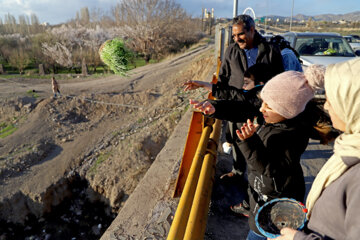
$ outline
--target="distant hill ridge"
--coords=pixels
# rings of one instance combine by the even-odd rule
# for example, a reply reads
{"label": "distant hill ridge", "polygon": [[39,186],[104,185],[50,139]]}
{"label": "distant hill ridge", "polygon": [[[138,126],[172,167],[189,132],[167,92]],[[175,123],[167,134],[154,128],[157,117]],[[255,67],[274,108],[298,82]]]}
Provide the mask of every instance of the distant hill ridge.
{"label": "distant hill ridge", "polygon": [[[293,17],[294,20],[299,20],[297,21],[305,20],[305,21],[311,18],[316,21],[337,21],[341,20],[352,21],[360,21],[360,11],[356,11],[354,12],[343,14],[324,14],[312,16],[302,15],[304,14],[298,14]],[[289,19],[290,17],[279,16],[275,15],[269,15],[265,17],[268,17],[273,19],[277,19],[278,18],[283,20],[284,19]]]}

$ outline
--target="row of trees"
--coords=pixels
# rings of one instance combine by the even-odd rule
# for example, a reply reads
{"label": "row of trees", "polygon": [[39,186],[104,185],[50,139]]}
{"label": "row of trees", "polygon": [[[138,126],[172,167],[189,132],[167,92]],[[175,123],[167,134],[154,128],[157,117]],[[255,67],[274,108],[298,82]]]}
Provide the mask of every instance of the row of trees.
{"label": "row of trees", "polygon": [[64,24],[56,26],[44,26],[40,24],[35,14],[30,17],[20,16],[18,22],[9,14],[5,16],[4,22],[0,21],[0,62],[16,67],[21,73],[30,64],[37,64],[44,63],[46,67],[56,71],[56,67],[70,68],[79,68],[84,60],[89,65],[96,69],[101,63],[98,52],[100,45],[107,40],[117,37],[124,39],[131,49],[147,61],[160,58],[171,52],[175,52],[197,41],[203,35],[200,31],[201,23],[198,19],[191,18],[174,0],[127,0],[120,3],[111,8],[110,15],[105,15],[101,9],[95,9],[91,12],[86,8],[81,9],[73,19]]}
{"label": "row of trees", "polygon": [[26,35],[40,33],[45,31],[45,26],[41,25],[37,16],[33,12],[30,16],[26,15],[19,15],[18,18],[18,22],[14,16],[8,13],[4,18],[4,22],[0,17],[0,34],[4,35],[9,34],[19,33],[22,35]]}

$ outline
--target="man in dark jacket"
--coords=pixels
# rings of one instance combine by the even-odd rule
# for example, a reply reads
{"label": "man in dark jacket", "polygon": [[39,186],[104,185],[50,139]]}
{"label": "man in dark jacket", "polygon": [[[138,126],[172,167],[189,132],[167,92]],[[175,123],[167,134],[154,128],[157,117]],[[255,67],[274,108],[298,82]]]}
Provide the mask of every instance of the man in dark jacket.
{"label": "man in dark jacket", "polygon": [[212,85],[212,92],[215,97],[219,99],[228,99],[232,96],[228,96],[226,91],[229,86],[241,89],[243,85],[244,74],[247,69],[253,65],[259,63],[263,63],[268,64],[271,70],[269,79],[274,76],[284,71],[281,53],[279,47],[276,45],[268,43],[255,29],[255,21],[248,15],[239,15],[233,19],[232,35],[234,43],[230,44],[225,53],[224,59],[222,63],[217,84]]}
{"label": "man in dark jacket", "polygon": [[[230,91],[234,88],[241,89],[244,83],[244,72],[250,67],[255,64],[261,63],[268,64],[270,70],[268,79],[284,71],[281,53],[278,46],[268,43],[255,29],[255,21],[248,15],[239,15],[233,19],[232,34],[234,43],[230,44],[225,53],[224,59],[220,69],[218,81],[215,85],[208,82],[196,81],[192,80],[185,83],[185,91],[195,89],[202,87],[212,92],[213,96],[218,99],[231,100],[238,98],[233,93],[237,91]],[[232,152],[233,154],[234,162],[232,172],[224,175],[230,177],[237,175],[242,177],[246,169],[246,164],[240,151],[234,143]],[[233,139],[236,139],[236,124],[230,121],[229,125],[230,131]]]}
{"label": "man in dark jacket", "polygon": [[[277,45],[269,44],[255,29],[255,21],[248,15],[239,15],[233,19],[232,36],[234,41],[226,50],[219,74],[218,82],[212,85],[212,95],[218,99],[232,100],[237,98],[229,90],[233,87],[240,89],[242,88],[244,81],[244,74],[247,69],[253,65],[261,63],[269,65],[269,70],[270,68],[268,79],[284,71],[281,53],[279,48]],[[232,151],[234,160],[233,167],[233,171],[224,176],[234,176],[234,173],[241,176],[246,170],[246,164],[241,153],[236,144],[233,144],[233,151]],[[229,127],[232,138],[236,139],[236,134],[235,132],[237,128],[235,122],[229,122]]]}

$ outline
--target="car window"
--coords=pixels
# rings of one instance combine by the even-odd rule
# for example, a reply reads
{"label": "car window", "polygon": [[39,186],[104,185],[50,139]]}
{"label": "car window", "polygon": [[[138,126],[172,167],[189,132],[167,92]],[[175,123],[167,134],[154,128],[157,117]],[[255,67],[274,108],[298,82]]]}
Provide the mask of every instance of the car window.
{"label": "car window", "polygon": [[334,37],[302,37],[304,38],[299,37],[296,41],[295,48],[300,55],[317,56],[355,56],[349,45],[344,38]]}
{"label": "car window", "polygon": [[293,37],[289,36],[284,36],[284,39],[289,42],[292,43],[293,41]]}
{"label": "car window", "polygon": [[350,37],[344,37],[348,42],[352,42],[352,38]]}

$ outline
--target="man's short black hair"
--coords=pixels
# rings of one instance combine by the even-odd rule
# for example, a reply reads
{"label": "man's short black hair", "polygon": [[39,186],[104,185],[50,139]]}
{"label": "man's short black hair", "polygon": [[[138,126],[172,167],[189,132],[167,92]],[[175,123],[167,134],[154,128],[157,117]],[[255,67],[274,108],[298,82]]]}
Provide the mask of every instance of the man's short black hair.
{"label": "man's short black hair", "polygon": [[281,50],[285,48],[289,48],[290,46],[290,42],[286,41],[284,37],[280,35],[276,35],[276,36],[271,37],[270,42],[279,46]]}
{"label": "man's short black hair", "polygon": [[252,17],[248,15],[244,14],[241,15],[239,15],[233,18],[233,25],[235,24],[239,25],[243,25],[246,30],[249,31],[251,27],[254,27],[255,30],[255,23]]}
{"label": "man's short black hair", "polygon": [[256,86],[257,85],[261,83],[259,82],[263,82],[265,84],[271,77],[271,70],[269,65],[264,63],[256,63],[250,67],[244,72],[244,76],[253,80]]}

